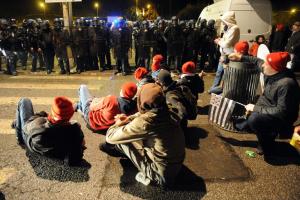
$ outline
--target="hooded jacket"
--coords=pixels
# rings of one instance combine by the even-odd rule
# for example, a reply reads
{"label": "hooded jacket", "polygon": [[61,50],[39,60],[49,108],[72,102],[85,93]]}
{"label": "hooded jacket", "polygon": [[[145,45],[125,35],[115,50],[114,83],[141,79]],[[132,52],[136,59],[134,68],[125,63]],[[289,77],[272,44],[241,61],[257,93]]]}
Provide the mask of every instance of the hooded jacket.
{"label": "hooded jacket", "polygon": [[221,56],[222,55],[227,55],[234,52],[234,45],[239,41],[240,37],[240,30],[238,26],[237,25],[235,18],[235,14],[233,11],[229,11],[222,16],[221,19],[228,27],[228,28],[224,33],[223,37],[221,39],[218,44],[220,47]]}
{"label": "hooded jacket", "polygon": [[106,142],[113,144],[122,144],[140,142],[142,150],[148,158],[149,158],[154,162],[152,164],[156,167],[157,173],[164,177],[166,180],[174,178],[179,171],[185,156],[185,141],[183,133],[179,125],[179,120],[176,114],[168,111],[163,94],[160,87],[157,85],[150,83],[151,84],[144,85],[138,93],[138,103],[139,113],[129,117],[130,121],[128,124],[121,126],[114,125],[109,128],[106,135]]}

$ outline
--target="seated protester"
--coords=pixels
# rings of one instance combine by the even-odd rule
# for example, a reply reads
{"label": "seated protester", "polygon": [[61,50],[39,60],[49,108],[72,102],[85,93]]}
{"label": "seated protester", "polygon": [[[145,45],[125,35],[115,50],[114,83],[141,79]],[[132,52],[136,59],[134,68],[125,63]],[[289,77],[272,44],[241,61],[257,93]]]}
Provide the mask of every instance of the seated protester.
{"label": "seated protester", "polygon": [[161,69],[162,69],[161,64],[162,63],[164,58],[163,57],[162,55],[158,54],[159,55],[155,55],[153,58],[153,61],[151,67],[151,75],[154,80],[156,79],[158,74]]}
{"label": "seated protester", "polygon": [[134,75],[135,79],[138,81],[137,86],[138,90],[139,89],[144,85],[148,83],[153,83],[154,81],[151,76],[148,72],[146,68],[142,67],[139,67],[135,70]]}
{"label": "seated protester", "polygon": [[185,156],[185,141],[183,133],[179,125],[179,121],[178,116],[174,113],[169,111],[166,102],[164,95],[160,87],[152,82],[143,86],[139,91],[137,96],[138,112],[134,115],[127,117],[122,116],[118,117],[115,124],[108,129],[106,136],[106,143],[115,144],[114,149],[106,145],[102,145],[102,150],[109,154],[119,151],[129,158],[138,169],[139,171],[135,177],[137,181],[145,185],[147,185],[153,182],[162,186],[172,186],[176,177],[182,166]]}
{"label": "seated protester", "polygon": [[[244,55],[248,55],[249,45],[247,41],[239,41],[239,42],[235,44],[234,49],[234,53],[238,53]],[[224,81],[227,81],[223,79],[222,80],[219,85],[210,89],[209,93],[219,94],[223,93],[223,89]],[[229,60],[225,61],[224,62],[223,68],[225,69],[227,68],[229,64]],[[224,79],[224,76],[223,77]]]}
{"label": "seated protester", "polygon": [[180,85],[176,84],[176,82],[172,80],[170,73],[166,70],[161,70],[158,76],[156,83],[160,85],[161,86],[166,97],[167,104],[176,109],[176,111],[181,121],[181,126],[184,131],[187,127],[187,121],[188,119],[192,120],[196,118],[197,114],[197,102],[196,98],[188,87],[184,85]]}
{"label": "seated protester", "polygon": [[259,45],[264,44],[265,44],[266,41],[264,35],[257,35],[254,42],[253,43],[250,49],[249,50],[249,55],[257,57],[257,53],[258,51]]}
{"label": "seated protester", "polygon": [[259,153],[264,154],[267,156],[272,154],[272,149],[275,139],[278,134],[289,134],[289,130],[293,128],[293,123],[297,120],[300,100],[300,89],[293,73],[285,67],[289,59],[289,54],[286,52],[277,52],[268,54],[265,61],[255,57],[240,55],[242,54],[231,54],[229,58],[235,61],[248,62],[260,67],[265,76],[265,89],[263,93],[259,98],[256,104],[247,104],[245,107],[248,112],[252,112],[246,121],[241,121],[235,125],[238,130],[249,130],[255,133],[258,139],[259,145]]}
{"label": "seated protester", "polygon": [[69,165],[77,165],[81,162],[85,145],[84,137],[80,125],[76,122],[71,122],[69,121],[73,115],[74,111],[73,105],[71,101],[64,97],[55,97],[50,115],[43,111],[39,113],[34,113],[33,106],[31,100],[27,98],[23,98],[19,101],[16,114],[16,119],[11,126],[16,130],[17,139],[20,145],[25,145],[30,152],[37,153],[44,156],[57,158],[66,160]]}
{"label": "seated protester", "polygon": [[200,76],[196,72],[196,67],[194,62],[190,61],[185,63],[184,63],[182,67],[182,73],[179,80],[176,82],[180,85],[184,85],[190,88],[191,91],[194,96],[198,99],[198,95],[199,93],[203,93],[204,89],[204,82]]}
{"label": "seated protester", "polygon": [[108,128],[115,123],[114,117],[119,114],[123,113],[126,115],[130,115],[135,113],[137,109],[136,107],[136,103],[133,99],[137,91],[137,85],[131,82],[123,84],[120,93],[120,97],[118,97],[113,95],[109,95],[104,97],[98,98],[92,97],[86,85],[81,85],[79,89],[79,96],[80,102],[76,105],[77,109],[82,113],[83,117],[87,124],[87,127],[93,131],[96,132],[108,129]]}

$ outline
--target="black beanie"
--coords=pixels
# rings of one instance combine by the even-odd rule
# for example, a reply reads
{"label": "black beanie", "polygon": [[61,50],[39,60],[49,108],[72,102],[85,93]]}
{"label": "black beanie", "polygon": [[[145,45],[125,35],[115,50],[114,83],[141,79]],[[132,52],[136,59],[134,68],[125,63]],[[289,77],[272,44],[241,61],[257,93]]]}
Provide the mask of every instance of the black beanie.
{"label": "black beanie", "polygon": [[174,81],[173,80],[170,73],[166,70],[162,70],[164,69],[160,70],[159,75],[158,73],[157,81],[163,86],[167,87],[171,85]]}

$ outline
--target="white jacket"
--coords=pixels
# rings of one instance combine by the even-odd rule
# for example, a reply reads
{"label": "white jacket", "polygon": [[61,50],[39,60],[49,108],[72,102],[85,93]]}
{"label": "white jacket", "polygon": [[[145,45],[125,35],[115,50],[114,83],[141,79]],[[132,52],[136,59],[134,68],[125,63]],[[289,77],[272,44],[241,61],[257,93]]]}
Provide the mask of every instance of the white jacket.
{"label": "white jacket", "polygon": [[240,37],[240,30],[238,26],[236,25],[235,14],[233,11],[229,11],[222,16],[221,19],[228,27],[229,28],[225,31],[223,36],[219,42],[220,49],[221,55],[227,55],[234,52],[234,45],[239,41]]}

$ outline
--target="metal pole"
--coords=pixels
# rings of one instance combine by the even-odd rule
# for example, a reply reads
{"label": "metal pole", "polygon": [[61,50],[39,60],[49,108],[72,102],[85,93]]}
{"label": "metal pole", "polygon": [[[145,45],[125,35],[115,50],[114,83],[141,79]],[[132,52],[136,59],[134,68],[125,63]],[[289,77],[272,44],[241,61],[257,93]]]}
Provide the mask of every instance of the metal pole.
{"label": "metal pole", "polygon": [[68,2],[68,8],[69,14],[68,12],[69,16],[69,22],[70,28],[72,26],[73,22],[72,23],[73,17],[72,6],[72,2]]}
{"label": "metal pole", "polygon": [[98,16],[98,6],[97,8],[97,18]]}
{"label": "metal pole", "polygon": [[64,24],[67,29],[69,29],[70,25],[69,12],[68,8],[68,4],[66,3],[61,4],[63,5],[63,14]]}

